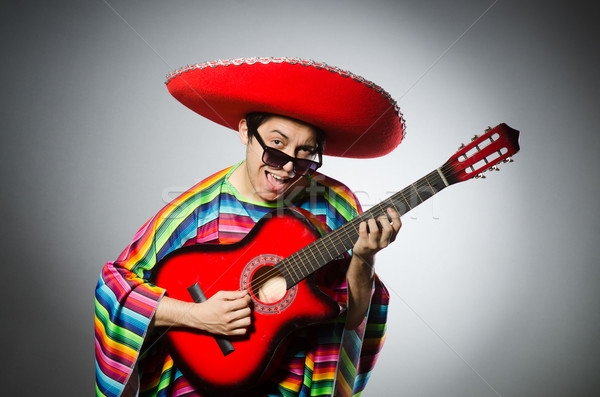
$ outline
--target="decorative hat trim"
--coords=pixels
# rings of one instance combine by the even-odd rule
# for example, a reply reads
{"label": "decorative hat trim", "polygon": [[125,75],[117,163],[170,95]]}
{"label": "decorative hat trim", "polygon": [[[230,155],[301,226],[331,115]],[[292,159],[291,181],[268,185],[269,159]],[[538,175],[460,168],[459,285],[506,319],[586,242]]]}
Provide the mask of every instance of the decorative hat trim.
{"label": "decorative hat trim", "polygon": [[236,66],[244,64],[252,65],[258,62],[263,64],[278,63],[298,64],[308,67],[313,67],[317,69],[324,69],[333,73],[336,73],[343,77],[349,77],[355,81],[363,84],[379,93],[388,100],[391,106],[393,106],[396,113],[402,126],[402,137],[404,138],[406,134],[406,126],[404,117],[397,103],[388,92],[376,84],[356,74],[322,62],[297,58],[277,57],[251,57],[249,58],[240,58],[211,61],[193,65],[187,65],[167,74],[165,84],[167,84],[176,77],[193,70],[201,70],[208,67],[215,68],[221,66]]}

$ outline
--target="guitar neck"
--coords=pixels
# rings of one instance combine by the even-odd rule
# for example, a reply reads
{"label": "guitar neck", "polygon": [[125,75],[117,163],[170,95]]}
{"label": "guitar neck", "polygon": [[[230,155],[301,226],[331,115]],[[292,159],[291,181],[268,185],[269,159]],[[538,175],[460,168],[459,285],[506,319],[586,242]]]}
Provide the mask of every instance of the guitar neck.
{"label": "guitar neck", "polygon": [[284,274],[288,289],[353,247],[358,237],[359,224],[367,219],[387,216],[386,208],[393,208],[402,216],[449,185],[449,183],[440,167],[392,196],[359,215],[350,221],[283,260],[275,266]]}

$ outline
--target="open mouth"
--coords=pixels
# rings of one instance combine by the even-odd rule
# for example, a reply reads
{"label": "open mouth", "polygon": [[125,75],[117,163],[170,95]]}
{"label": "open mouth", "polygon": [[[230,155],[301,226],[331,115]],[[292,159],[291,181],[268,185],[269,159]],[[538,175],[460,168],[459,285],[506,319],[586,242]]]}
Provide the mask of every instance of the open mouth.
{"label": "open mouth", "polygon": [[280,190],[286,186],[291,179],[292,178],[287,178],[276,175],[271,173],[267,171],[265,171],[266,175],[266,177],[269,182],[275,189],[276,190]]}

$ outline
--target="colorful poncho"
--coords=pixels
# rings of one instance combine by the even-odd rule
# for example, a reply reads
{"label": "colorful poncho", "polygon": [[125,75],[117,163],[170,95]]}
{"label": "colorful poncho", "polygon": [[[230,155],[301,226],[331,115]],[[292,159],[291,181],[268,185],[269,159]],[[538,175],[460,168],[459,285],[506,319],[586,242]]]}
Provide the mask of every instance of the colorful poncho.
{"label": "colorful poncho", "polygon": [[[120,396],[126,385],[139,385],[139,396],[200,396],[177,368],[160,337],[160,328],[149,334],[149,325],[159,302],[165,291],[149,282],[153,267],[168,253],[185,245],[201,243],[227,244],[241,240],[262,217],[277,206],[247,200],[229,183],[228,178],[236,166],[217,173],[199,183],[166,206],[140,229],[131,243],[116,260],[104,266],[96,290],[95,313],[96,390],[97,396]],[[383,284],[376,278],[373,296],[367,319],[357,331],[345,331],[344,346],[357,345],[355,353],[341,345],[345,316],[341,315],[334,321],[298,331],[294,336],[283,361],[272,378],[251,394],[281,396],[332,396],[337,371],[338,388],[345,389],[342,395],[359,395],[364,388],[384,340],[388,300],[389,296]],[[342,184],[321,174],[316,173],[310,177],[310,186],[295,194],[293,200],[284,204],[303,208],[314,214],[330,229],[335,229],[360,213],[360,205],[352,192]],[[332,286],[341,305],[346,303],[346,280],[342,276],[337,285]],[[352,363],[351,357],[360,353],[357,369]],[[361,350],[362,331],[365,335]]]}

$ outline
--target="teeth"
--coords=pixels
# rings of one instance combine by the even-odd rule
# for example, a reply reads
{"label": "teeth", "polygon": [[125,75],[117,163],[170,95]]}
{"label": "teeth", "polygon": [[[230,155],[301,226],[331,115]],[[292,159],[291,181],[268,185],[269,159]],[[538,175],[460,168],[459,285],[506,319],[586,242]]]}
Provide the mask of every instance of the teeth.
{"label": "teeth", "polygon": [[286,178],[280,177],[273,174],[270,174],[272,177],[278,181],[282,182],[286,181]]}

